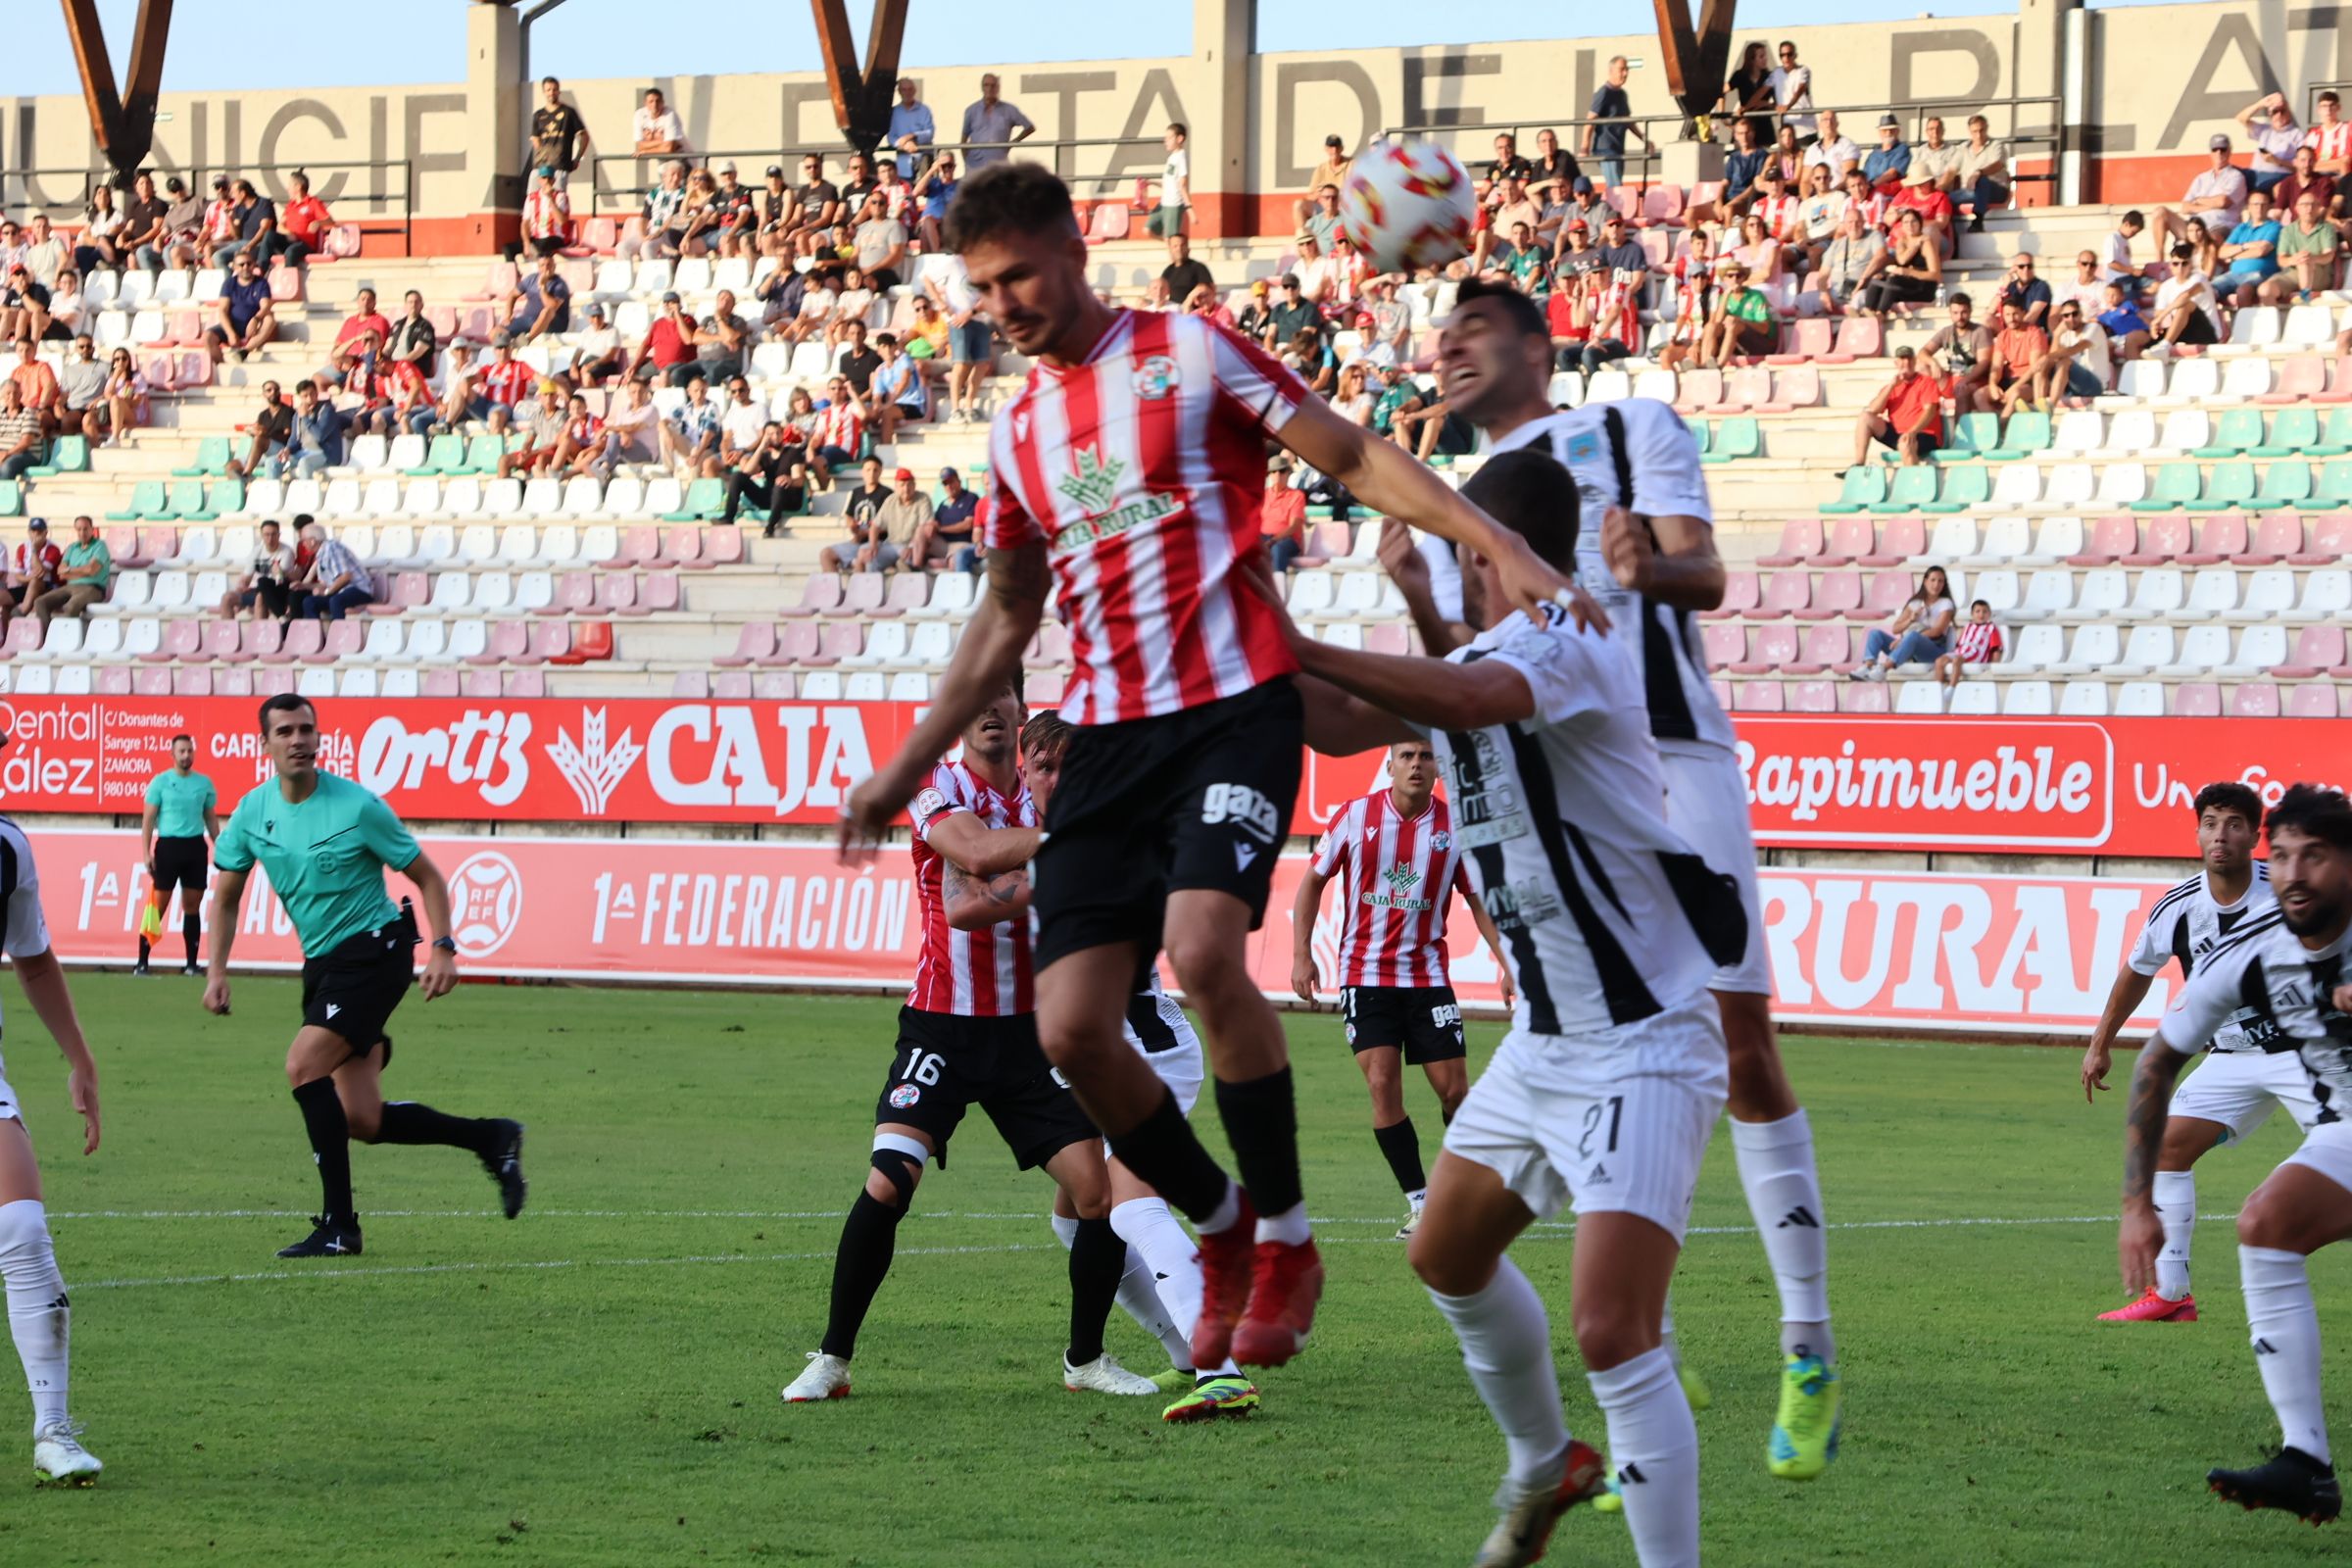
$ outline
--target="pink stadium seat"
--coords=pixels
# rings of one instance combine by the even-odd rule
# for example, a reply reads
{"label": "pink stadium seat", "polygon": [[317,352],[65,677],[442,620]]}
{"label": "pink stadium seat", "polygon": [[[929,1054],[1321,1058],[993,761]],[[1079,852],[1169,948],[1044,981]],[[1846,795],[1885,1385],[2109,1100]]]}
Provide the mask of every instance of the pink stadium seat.
{"label": "pink stadium seat", "polygon": [[494,318],[491,310],[487,305],[472,304],[465,307],[460,316],[456,337],[475,344],[488,344],[494,330]]}
{"label": "pink stadium seat", "polygon": [[1747,613],[1750,619],[1780,619],[1808,608],[1811,600],[1812,583],[1809,572],[1799,566],[1775,572],[1765,587],[1762,603]]}
{"label": "pink stadium seat", "polygon": [[1822,296],[1825,274],[1817,270],[1806,271],[1799,280],[1794,314],[1798,319],[1812,318],[1827,314]]}
{"label": "pink stadium seat", "polygon": [[571,628],[568,620],[531,622],[528,627],[527,650],[518,662],[527,665],[567,662],[572,650]]}
{"label": "pink stadium seat", "polygon": [[834,615],[868,616],[883,606],[886,596],[884,577],[880,572],[851,573],[844,588],[840,608],[827,612]]}
{"label": "pink stadium seat", "polygon": [[843,659],[860,653],[863,645],[863,626],[855,622],[834,622],[821,627],[818,657],[808,662],[819,665],[836,664]]}
{"label": "pink stadium seat", "polygon": [[248,697],[255,691],[253,671],[243,668],[233,668],[214,672],[212,676],[212,695],[226,697]]}
{"label": "pink stadium seat", "polygon": [[511,699],[537,699],[546,697],[546,683],[544,671],[536,668],[507,670],[502,681],[502,696]]}
{"label": "pink stadium seat", "polygon": [[710,660],[714,665],[725,668],[742,668],[774,656],[777,645],[776,625],[771,622],[749,622],[740,628],[733,654],[715,656]]}
{"label": "pink stadium seat", "polygon": [[617,229],[613,220],[607,218],[590,218],[580,228],[580,243],[591,252],[598,255],[611,254],[617,242]]}
{"label": "pink stadium seat", "polygon": [[1058,668],[1069,662],[1070,651],[1067,630],[1059,620],[1049,620],[1041,626],[1024,658],[1025,664],[1040,668]]}
{"label": "pink stadium seat", "polygon": [[2304,523],[2301,516],[2292,513],[2275,512],[2263,514],[2256,525],[2250,547],[2237,553],[2236,560],[2241,564],[2257,566],[2274,565],[2302,554],[2304,547]]}
{"label": "pink stadium seat", "polygon": [[139,553],[146,563],[169,559],[176,553],[179,530],[170,525],[141,526],[139,530]]}
{"label": "pink stadium seat", "polygon": [[[2209,682],[2189,682],[2175,688],[2170,710],[2176,716],[2219,717],[2222,708],[2222,694],[2218,684]],[[2257,688],[2240,685],[2232,696],[2233,709],[2244,694]],[[2268,687],[2271,712],[2277,711],[2277,687]]]}
{"label": "pink stadium seat", "polygon": [[1796,320],[1784,340],[1788,352],[1766,356],[1766,363],[1777,366],[1792,366],[1816,360],[1831,351],[1834,333],[1833,323],[1825,318],[1810,318]]}
{"label": "pink stadium seat", "polygon": [[138,529],[133,525],[107,525],[102,531],[102,537],[108,546],[111,557],[119,568],[131,569],[142,568],[152,564],[151,558],[140,553],[138,546]]}
{"label": "pink stadium seat", "polygon": [[1801,620],[1829,620],[1850,615],[1859,610],[1862,602],[1862,574],[1858,569],[1840,568],[1826,571],[1814,582],[1811,605],[1793,609],[1794,617]]}
{"label": "pink stadium seat", "polygon": [[328,623],[319,648],[316,653],[302,656],[302,662],[313,664],[329,664],[358,656],[365,646],[366,626],[362,620],[347,618]]}
{"label": "pink stadium seat", "polygon": [[746,559],[744,536],[739,528],[732,526],[718,526],[706,531],[702,541],[704,564],[711,566],[740,565]]}
{"label": "pink stadium seat", "polygon": [[0,658],[11,658],[40,648],[42,640],[42,625],[34,616],[19,616],[12,621],[5,641],[0,643]]}
{"label": "pink stadium seat", "polygon": [[1834,353],[1825,358],[1825,363],[1837,364],[1847,363],[1856,358],[1877,356],[1885,352],[1884,324],[1877,318],[1848,317],[1841,319],[1837,336]]}
{"label": "pink stadium seat", "polygon": [[1678,392],[1674,405],[1679,412],[1690,414],[1721,404],[1726,396],[1722,371],[1713,368],[1685,368],[1679,373]]}
{"label": "pink stadium seat", "polygon": [[2122,557],[2122,565],[2144,567],[2161,565],[2188,550],[2191,544],[2191,523],[2185,515],[2176,514],[2153,516],[2143,526],[2138,548]]}
{"label": "pink stadium seat", "polygon": [[200,666],[174,668],[171,673],[171,695],[181,697],[208,697],[214,695],[214,673],[210,667]]}
{"label": "pink stadium seat", "polygon": [[772,655],[758,662],[764,666],[771,667],[809,663],[820,657],[820,632],[815,622],[808,620],[782,622],[776,649]]}
{"label": "pink stadium seat", "polygon": [[1642,193],[1641,221],[1644,226],[1681,227],[1686,207],[1686,197],[1682,187],[1671,184],[1651,185]]}
{"label": "pink stadium seat", "polygon": [[127,696],[133,693],[133,672],[129,667],[119,665],[101,666],[95,673],[94,688],[97,694],[111,696]]}
{"label": "pink stadium seat", "polygon": [[203,645],[203,624],[196,619],[181,617],[166,622],[158,649],[138,655],[142,662],[164,664],[199,658]]}
{"label": "pink stadium seat", "polygon": [[1761,406],[1770,402],[1770,370],[1760,366],[1737,368],[1726,377],[1725,396],[1721,402],[1707,407],[1706,413],[1718,415],[1738,414],[1760,410]]}
{"label": "pink stadium seat", "polygon": [[[2231,717],[2276,717],[2280,713],[2280,688],[2268,682],[2248,682],[2235,687],[2230,697],[2229,710]],[[2190,683],[2180,687],[2176,693],[2173,713],[2187,716],[2218,716],[2220,704],[2218,688],[2202,683]]]}
{"label": "pink stadium seat", "polygon": [[1819,560],[1825,549],[1824,527],[1820,518],[1802,517],[1784,522],[1777,548],[1772,554],[1758,558],[1759,566],[1775,568],[1811,564]]}
{"label": "pink stadium seat", "polygon": [[151,392],[169,392],[176,389],[176,355],[160,347],[148,346],[140,349],[137,356],[140,374],[145,380]]}
{"label": "pink stadium seat", "polygon": [[183,349],[174,356],[169,384],[176,390],[211,385],[215,379],[213,367],[208,354],[199,348]]}
{"label": "pink stadium seat", "polygon": [[248,663],[278,652],[283,643],[286,628],[283,623],[271,619],[264,618],[245,623],[239,644],[240,652],[228,661],[235,663]]}
{"label": "pink stadium seat", "polygon": [[2352,402],[2352,357],[2338,357],[2334,362],[2331,383],[2326,392],[2312,395],[2309,401],[2322,404],[2337,404]]}
{"label": "pink stadium seat", "polygon": [[1843,624],[1818,623],[1805,626],[1796,657],[1786,663],[1785,670],[1790,674],[1818,674],[1840,669],[1850,662],[1850,633]]}
{"label": "pink stadium seat", "polygon": [[576,295],[584,296],[593,292],[595,269],[592,264],[577,258],[559,262],[559,274]]}
{"label": "pink stadium seat", "polygon": [[1792,683],[1788,689],[1788,708],[1789,711],[1806,712],[1835,712],[1837,709],[1837,683],[1826,680],[1806,680]]}
{"label": "pink stadium seat", "polygon": [[581,570],[559,573],[555,580],[553,599],[550,604],[534,612],[545,615],[559,615],[576,613],[599,613],[595,602],[595,573]]}
{"label": "pink stadium seat", "polygon": [[2230,513],[2196,520],[2192,549],[2175,554],[2175,563],[2185,567],[2211,566],[2238,561],[2250,554],[2246,520],[2243,514]]}
{"label": "pink stadium seat", "polygon": [[917,570],[903,570],[896,573],[890,580],[883,604],[870,612],[877,618],[896,618],[927,605],[930,589],[930,579],[927,573]]}
{"label": "pink stadium seat", "polygon": [[1736,710],[1743,712],[1778,712],[1784,710],[1783,685],[1777,681],[1749,680],[1738,683],[1735,687]]}
{"label": "pink stadium seat", "polygon": [[100,671],[101,678],[114,677],[121,679],[130,692],[140,696],[165,697],[172,695],[172,670],[163,667],[143,667],[134,671],[119,666],[107,666]]}
{"label": "pink stadium seat", "polygon": [[166,312],[165,336],[157,341],[159,346],[170,348],[187,348],[202,347],[206,336],[203,313],[191,308],[177,308]]}
{"label": "pink stadium seat", "polygon": [[1751,612],[1760,602],[1760,580],[1756,571],[1744,569],[1728,569],[1726,575],[1726,590],[1722,605],[1716,610],[1702,612],[1701,618],[1709,620],[1734,618]]}
{"label": "pink stadium seat", "polygon": [[1869,581],[1864,599],[1865,614],[1872,617],[1893,614],[1912,596],[1916,580],[1910,572],[1900,569],[1886,569],[1876,573]]}
{"label": "pink stadium seat", "polygon": [[272,267],[268,279],[271,300],[280,303],[295,303],[304,300],[304,273],[300,269],[286,266],[281,262]]}
{"label": "pink stadium seat", "polygon": [[749,701],[753,694],[753,679],[748,671],[721,671],[712,673],[710,683],[710,696],[720,701]]}
{"label": "pink stadium seat", "polygon": [[286,668],[266,668],[254,673],[252,695],[263,696],[271,696],[293,692],[297,681],[296,671]]}
{"label": "pink stadium seat", "polygon": [[640,583],[639,594],[640,613],[675,612],[682,605],[680,579],[676,571],[656,571],[647,574]]}
{"label": "pink stadium seat", "polygon": [[699,570],[710,569],[714,564],[702,560],[702,531],[699,526],[688,524],[672,526],[662,531],[658,559],[660,564],[668,567]]}
{"label": "pink stadium seat", "polygon": [[403,571],[392,574],[389,592],[383,603],[369,607],[372,613],[397,614],[428,603],[431,595],[431,579],[422,571]]}
{"label": "pink stadium seat", "polygon": [[2286,693],[2285,716],[2326,718],[2332,719],[2339,716],[2339,704],[2336,689],[2330,684],[2312,683],[2291,688]]}
{"label": "pink stadium seat", "polygon": [[468,669],[462,673],[461,694],[466,698],[495,700],[503,697],[503,689],[498,670],[493,669]]}
{"label": "pink stadium seat", "polygon": [[1841,516],[1828,525],[1828,530],[1819,564],[1825,565],[1840,565],[1855,563],[1872,554],[1875,541],[1874,525],[1868,516]]}
{"label": "pink stadium seat", "polygon": [[2339,624],[2321,623],[2304,626],[2299,630],[2287,660],[2273,668],[2274,677],[2289,681],[2308,681],[2345,665],[2348,660],[2345,629]]}
{"label": "pink stadium seat", "polygon": [[312,662],[324,644],[318,621],[303,617],[286,624],[283,640],[277,648],[264,653],[260,657],[262,662],[269,665],[288,665],[299,660]]}
{"label": "pink stadium seat", "polygon": [[527,630],[524,622],[513,619],[492,620],[486,626],[484,647],[481,652],[466,656],[466,663],[481,667],[494,666],[522,655],[527,645]]}
{"label": "pink stadium seat", "polygon": [[2271,392],[2258,396],[2255,401],[2260,405],[2282,406],[2306,402],[2325,391],[2328,378],[2328,361],[2318,354],[2307,354],[2290,357],[2278,368],[2278,376]]}
{"label": "pink stadium seat", "polygon": [[1734,707],[1734,699],[1730,681],[1722,678],[1710,679],[1709,685],[1720,706],[1728,711]]}
{"label": "pink stadium seat", "polygon": [[242,650],[242,625],[237,621],[214,620],[206,623],[204,629],[202,658],[215,662],[241,662],[253,657]]}
{"label": "pink stadium seat", "polygon": [[2291,564],[2335,565],[2352,550],[2352,516],[2339,512],[2310,517],[2310,543],[2305,551],[2290,558]]}
{"label": "pink stadium seat", "polygon": [[466,303],[498,303],[517,286],[518,270],[516,264],[506,261],[491,262],[482,289],[461,296]]}
{"label": "pink stadium seat", "polygon": [[419,675],[419,696],[436,698],[454,698],[462,694],[461,673],[453,667],[441,666],[422,670]]}
{"label": "pink stadium seat", "polygon": [[618,551],[612,558],[599,564],[605,570],[624,570],[653,563],[660,557],[662,549],[661,530],[653,525],[638,525],[620,529],[618,537]]}
{"label": "pink stadium seat", "polygon": [[759,674],[753,683],[756,700],[781,702],[793,700],[796,695],[795,677],[789,671],[772,671]]}
{"label": "pink stadium seat", "polygon": [[842,579],[834,573],[818,572],[810,575],[804,583],[803,598],[798,605],[785,608],[779,612],[786,620],[832,613],[840,607],[843,596]]}
{"label": "pink stadium seat", "polygon": [[1742,675],[1776,674],[1797,656],[1797,629],[1789,623],[1760,625],[1750,631],[1744,657],[1728,666],[1733,673]]}
{"label": "pink stadium seat", "polygon": [[1708,669],[1729,668],[1745,659],[1747,632],[1738,624],[1718,622],[1704,625],[1701,629],[1702,646]]}
{"label": "pink stadium seat", "polygon": [[1925,554],[1927,538],[1925,521],[1920,515],[1893,516],[1881,524],[1874,550],[1858,558],[1858,564],[1872,567],[1898,565],[1908,559]]}
{"label": "pink stadium seat", "polygon": [[1607,207],[1626,219],[1630,224],[1639,218],[1642,200],[1641,191],[1631,183],[1621,183],[1606,190]]}
{"label": "pink stadium seat", "polygon": [[2099,518],[2094,523],[2082,553],[2068,559],[2068,564],[2075,566],[2110,566],[2138,549],[2138,527],[2131,515],[2113,515]]}
{"label": "pink stadium seat", "polygon": [[432,305],[426,309],[426,318],[435,330],[437,341],[447,343],[455,341],[459,334],[460,319],[456,307],[444,305]]}
{"label": "pink stadium seat", "polygon": [[608,571],[596,575],[596,612],[612,614],[637,614],[637,587],[635,575],[626,571]]}
{"label": "pink stadium seat", "polygon": [[693,701],[708,700],[711,694],[711,676],[700,670],[683,670],[674,675],[671,690],[671,697]]}
{"label": "pink stadium seat", "polygon": [[364,238],[361,226],[353,221],[334,224],[328,233],[326,246],[314,260],[322,259],[332,261],[355,258],[361,254]]}
{"label": "pink stadium seat", "polygon": [[1889,691],[1885,683],[1876,682],[1847,683],[1839,687],[1837,694],[1839,712],[1886,714],[1890,710]]}
{"label": "pink stadium seat", "polygon": [[1805,364],[1785,368],[1774,377],[1773,399],[1757,406],[1757,413],[1774,413],[1820,406],[1823,397],[1818,370],[1813,365]]}

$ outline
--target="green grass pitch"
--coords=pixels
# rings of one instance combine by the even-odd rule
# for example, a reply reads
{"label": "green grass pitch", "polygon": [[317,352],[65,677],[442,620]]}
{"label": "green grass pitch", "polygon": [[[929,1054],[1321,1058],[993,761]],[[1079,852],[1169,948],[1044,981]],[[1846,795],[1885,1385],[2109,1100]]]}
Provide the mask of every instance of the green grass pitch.
{"label": "green grass pitch", "polygon": [[[1308,1188],[1331,1283],[1309,1352],[1262,1381],[1267,1407],[1248,1424],[1166,1428],[1154,1402],[1067,1394],[1057,1380],[1065,1283],[1042,1176],[1021,1177],[977,1115],[922,1190],[861,1347],[855,1398],[787,1410],[776,1397],[819,1335],[838,1215],[864,1172],[870,1108],[891,1050],[894,1001],[481,987],[400,1013],[391,1095],[528,1121],[531,1208],[510,1225],[471,1158],[446,1150],[356,1150],[365,1256],[297,1266],[271,1254],[303,1232],[317,1187],[280,1068],[296,1002],[291,981],[240,981],[234,1017],[203,1015],[195,980],[79,976],[75,988],[103,1071],[106,1146],[84,1161],[57,1057],[9,982],[11,1078],[30,1110],[75,1313],[74,1405],[109,1471],[93,1491],[34,1492],[24,1449],[0,1496],[0,1564],[801,1563],[849,1566],[1461,1564],[1485,1533],[1502,1451],[1392,1232],[1400,1204],[1367,1131],[1362,1088],[1332,1017],[1294,1017]],[[2112,1243],[2122,1093],[2082,1104],[2071,1051],[1792,1041],[1787,1054],[1819,1134],[1847,1408],[1844,1457],[1811,1488],[1771,1481],[1761,1452],[1777,1385],[1774,1292],[1719,1134],[1675,1297],[1683,1343],[1717,1396],[1701,1417],[1706,1554],[1713,1565],[2308,1563],[2338,1559],[2339,1536],[2223,1505],[2202,1490],[2209,1464],[2249,1462],[2277,1437],[2247,1350],[2228,1214],[2290,1143],[2278,1126],[2203,1166],[2198,1326],[2117,1328],[2089,1320],[2120,1300]],[[1524,1242],[1518,1256],[1552,1304],[1572,1428],[1605,1442],[1565,1328],[1569,1238],[1558,1229]],[[2352,1389],[2352,1271],[2330,1256],[2315,1270],[2336,1391]],[[1615,1566],[1635,1560],[1617,1521],[1568,1519],[1550,1560]],[[1121,1316],[1111,1344],[1130,1365],[1157,1371],[1153,1347]],[[1424,1088],[1412,1100],[1433,1158],[1437,1116]]]}

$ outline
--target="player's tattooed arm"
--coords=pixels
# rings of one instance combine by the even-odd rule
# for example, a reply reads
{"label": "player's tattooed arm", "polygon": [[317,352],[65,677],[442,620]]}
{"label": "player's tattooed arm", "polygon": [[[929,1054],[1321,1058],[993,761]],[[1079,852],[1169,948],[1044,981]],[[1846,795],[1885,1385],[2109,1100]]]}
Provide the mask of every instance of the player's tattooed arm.
{"label": "player's tattooed arm", "polygon": [[2152,1038],[2142,1047],[2132,1077],[2127,1112],[2125,1165],[2122,1193],[2123,1211],[2119,1235],[2119,1264],[2125,1288],[2135,1295],[2153,1283],[2156,1257],[2163,1245],[2162,1225],[2153,1200],[2153,1178],[2168,1120],[2169,1103],[2183,1058],[2160,1038]]}
{"label": "player's tattooed arm", "polygon": [[951,861],[944,863],[942,873],[942,895],[946,922],[953,930],[982,930],[1024,914],[1031,906],[1032,888],[1025,870],[1014,870],[984,877],[967,872]]}

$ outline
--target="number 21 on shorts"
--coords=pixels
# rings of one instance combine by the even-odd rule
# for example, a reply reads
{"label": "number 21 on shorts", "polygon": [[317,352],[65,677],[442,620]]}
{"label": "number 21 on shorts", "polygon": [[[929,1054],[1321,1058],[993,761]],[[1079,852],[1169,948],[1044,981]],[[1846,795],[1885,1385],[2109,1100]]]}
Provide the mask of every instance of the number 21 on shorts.
{"label": "number 21 on shorts", "polygon": [[1596,1135],[1602,1133],[1605,1123],[1605,1145],[1601,1152],[1608,1154],[1616,1152],[1622,1113],[1623,1096],[1612,1096],[1589,1103],[1584,1114],[1582,1136],[1578,1148],[1579,1158],[1590,1158],[1594,1152],[1592,1146]]}

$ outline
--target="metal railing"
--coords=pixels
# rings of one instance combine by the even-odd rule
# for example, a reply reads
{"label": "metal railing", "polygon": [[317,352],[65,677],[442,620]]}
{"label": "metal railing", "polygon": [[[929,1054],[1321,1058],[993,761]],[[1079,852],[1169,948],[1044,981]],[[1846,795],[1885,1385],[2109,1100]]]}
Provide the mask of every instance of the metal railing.
{"label": "metal railing", "polygon": [[[328,204],[332,223],[357,225],[363,234],[398,234],[404,256],[414,255],[416,177],[413,162],[403,160],[298,162],[215,168],[148,167],[140,172],[153,174],[161,198],[165,178],[178,174],[198,198],[209,201],[212,177],[248,178],[282,210],[288,195],[287,177],[298,172],[310,175],[313,193]],[[79,226],[87,208],[89,191],[110,179],[109,169],[84,165],[0,171],[0,211],[13,217],[29,212],[48,216],[55,225]],[[47,193],[51,186],[73,180],[80,194],[62,200]],[[368,176],[367,189],[353,193],[354,175]],[[129,198],[127,188],[117,192],[118,208]],[[397,188],[389,188],[390,177],[397,175]]]}
{"label": "metal railing", "polygon": [[[740,183],[762,192],[766,167],[782,166],[790,187],[799,185],[801,160],[811,155],[823,160],[823,177],[839,185],[853,154],[838,143],[641,156],[632,153],[592,155],[587,164],[589,191],[584,211],[574,190],[574,218],[636,217],[644,196],[658,183],[661,165],[673,161],[684,163],[689,172],[729,159],[737,164]],[[1048,162],[1081,201],[1102,201],[1117,187],[1137,179],[1157,180],[1165,154],[1159,137],[1052,139],[1038,136],[1011,143],[938,143],[927,154],[955,153],[960,176],[968,172],[970,152],[1001,153],[1017,160]],[[874,161],[899,154],[879,148]]]}
{"label": "metal railing", "polygon": [[[1582,118],[1515,122],[1489,122],[1393,126],[1384,134],[1431,139],[1447,146],[1473,171],[1491,162],[1491,141],[1496,134],[1511,133],[1519,156],[1534,161],[1536,135],[1551,129],[1589,177],[1604,160],[1623,163],[1630,182],[1645,188],[1655,180],[1668,144],[1698,138],[1691,118],[1676,113],[1609,119]],[[1808,112],[1817,119],[1823,111],[1838,116],[1840,132],[1866,155],[1875,147],[1877,117],[1887,113],[1906,119],[1904,141],[1916,150],[1929,118],[1944,118],[1947,143],[1966,145],[1965,117],[1982,112],[1991,121],[1990,139],[2008,143],[2011,187],[2028,181],[2055,186],[2066,140],[2058,94],[1824,106]],[[1639,143],[1615,159],[1576,151],[1587,127],[1625,127]],[[1732,121],[1750,117],[1720,113],[1709,116],[1710,138],[1729,149],[1733,141]],[[2046,160],[2047,169],[2022,174],[2017,166],[2026,159]],[[2046,125],[2024,124],[2027,111],[2043,111]],[[1479,138],[1482,144],[1471,150],[1459,145],[1459,138]]]}

